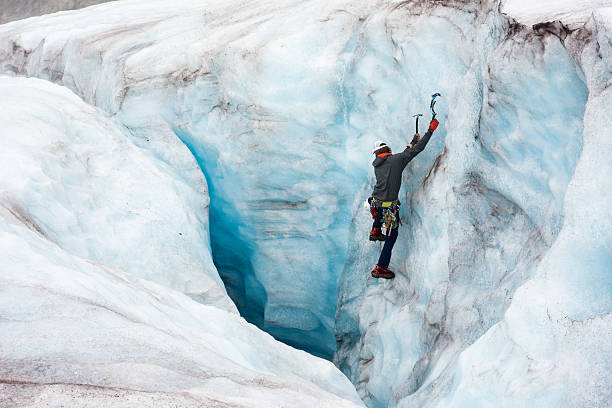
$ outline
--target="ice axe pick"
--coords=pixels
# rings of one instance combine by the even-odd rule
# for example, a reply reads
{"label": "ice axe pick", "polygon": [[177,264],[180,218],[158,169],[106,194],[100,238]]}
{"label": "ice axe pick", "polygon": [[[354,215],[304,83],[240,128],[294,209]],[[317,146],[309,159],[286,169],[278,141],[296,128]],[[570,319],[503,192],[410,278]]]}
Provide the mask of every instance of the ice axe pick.
{"label": "ice axe pick", "polygon": [[440,93],[436,93],[432,95],[432,99],[430,104],[430,108],[432,112],[432,120],[436,118],[437,114],[434,109],[436,102],[436,98],[441,95]]}

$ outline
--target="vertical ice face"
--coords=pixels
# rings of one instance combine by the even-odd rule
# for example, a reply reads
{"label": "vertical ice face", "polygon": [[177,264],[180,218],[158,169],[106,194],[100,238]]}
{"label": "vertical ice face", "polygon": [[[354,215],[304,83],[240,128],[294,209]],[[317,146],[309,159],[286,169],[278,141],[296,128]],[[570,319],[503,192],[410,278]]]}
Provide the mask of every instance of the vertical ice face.
{"label": "vertical ice face", "polygon": [[581,407],[606,407],[612,399],[612,383],[610,379],[612,340],[612,283],[610,273],[612,269],[612,227],[610,220],[611,163],[609,157],[611,149],[610,106],[612,95],[609,88],[611,67],[610,31],[612,27],[612,8],[598,10],[583,28],[570,34],[564,42],[582,68],[589,93],[584,116],[584,141],[580,158],[567,189],[563,205],[564,221],[557,238],[538,266],[533,278],[518,290],[503,320],[465,351],[459,358],[451,391],[447,397],[430,405],[439,407],[487,406],[484,401],[496,401],[496,406]]}
{"label": "vertical ice face", "polygon": [[[336,57],[359,28],[358,19],[345,13],[333,13],[328,31],[319,32],[319,17],[309,16],[310,5],[299,7],[289,21],[284,21],[271,33],[268,24],[249,28],[249,36],[232,44],[237,50],[217,55],[206,61],[194,84],[177,95],[176,110],[169,113],[168,121],[175,123],[174,132],[192,150],[208,180],[211,197],[211,238],[214,259],[228,290],[244,316],[283,341],[330,359],[334,351],[333,318],[336,305],[336,284],[340,271],[334,267],[344,263],[348,224],[347,200],[358,185],[348,172],[351,164],[344,159],[346,124],[336,100],[335,77],[347,67],[334,62]],[[126,113],[132,105],[126,103],[123,108]],[[299,19],[302,29],[295,31]],[[337,32],[341,38],[330,39]]]}
{"label": "vertical ice face", "polygon": [[337,71],[347,69],[333,62],[358,26],[352,17],[339,15],[329,24],[335,33],[345,29],[344,40],[331,41],[331,32],[319,32],[319,22],[302,21],[302,30],[293,33],[292,22],[285,22],[274,32],[279,38],[267,36],[268,26],[250,34],[256,40],[243,40],[240,52],[218,57],[206,66],[207,73],[181,94],[177,106],[193,106],[191,110],[174,112],[177,135],[192,151],[197,158],[211,188],[211,238],[215,262],[228,289],[243,315],[278,338],[316,354],[331,358],[335,347],[333,335],[333,318],[336,302],[336,283],[340,271],[334,267],[344,263],[348,224],[347,199],[356,187],[355,180],[347,174],[348,164],[344,157],[346,127],[332,88]]}
{"label": "vertical ice face", "polygon": [[[369,139],[354,137],[360,130],[349,126],[356,99],[347,80],[361,49],[360,37],[367,11],[343,3],[313,2],[280,6],[270,1],[249,8],[236,3],[194,2],[175,4],[159,2],[129,2],[76,12],[77,19],[64,15],[38,19],[34,25],[9,24],[2,28],[2,71],[47,78],[71,88],[84,99],[111,114],[130,131],[133,142],[174,167],[175,162],[166,145],[185,144],[191,151],[208,181],[211,200],[211,242],[215,264],[242,314],[280,339],[330,359],[335,349],[333,331],[338,279],[345,260],[352,201],[367,171]],[[387,126],[399,127],[399,120]]]}
{"label": "vertical ice face", "polygon": [[[394,10],[391,15],[413,29],[409,32],[419,44],[423,38],[417,27],[434,28],[439,15],[448,13],[446,26],[462,28],[462,43],[470,43],[472,55],[460,46],[442,49],[447,61],[464,61],[460,64],[447,63],[446,76],[455,79],[443,89],[448,111],[443,113],[444,130],[435,136],[444,138],[444,150],[434,161],[425,154],[418,157],[408,172],[403,229],[391,264],[399,276],[391,283],[364,279],[364,273],[380,250],[359,238],[350,243],[349,253],[356,255],[348,261],[340,286],[336,330],[340,346],[334,360],[358,387],[364,401],[371,407],[400,406],[413,407],[432,406],[453,391],[457,361],[461,353],[501,319],[514,298],[515,290],[529,280],[550,245],[556,240],[564,221],[564,198],[582,149],[582,120],[588,93],[584,76],[560,38],[544,30],[537,32],[517,25],[486,6],[477,11],[462,6],[463,12],[441,6],[413,17],[414,9]],[[370,221],[367,213],[360,210],[354,214],[354,231],[366,230]],[[417,60],[422,71],[436,73],[435,62],[415,53],[410,60]],[[439,42],[450,45],[458,35],[448,28],[435,30]],[[400,50],[412,46],[411,37],[394,38],[393,42]],[[429,47],[421,53],[426,54],[437,45],[425,40]],[[418,168],[419,163],[429,163],[423,171]]]}

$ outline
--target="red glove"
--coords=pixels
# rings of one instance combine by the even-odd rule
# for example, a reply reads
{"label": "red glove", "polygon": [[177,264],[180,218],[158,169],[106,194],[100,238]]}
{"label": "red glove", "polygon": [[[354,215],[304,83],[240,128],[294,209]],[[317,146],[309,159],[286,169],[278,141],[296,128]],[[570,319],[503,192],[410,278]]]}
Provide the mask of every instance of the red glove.
{"label": "red glove", "polygon": [[433,119],[430,124],[430,127],[428,128],[432,131],[435,131],[439,123],[439,121],[437,119]]}

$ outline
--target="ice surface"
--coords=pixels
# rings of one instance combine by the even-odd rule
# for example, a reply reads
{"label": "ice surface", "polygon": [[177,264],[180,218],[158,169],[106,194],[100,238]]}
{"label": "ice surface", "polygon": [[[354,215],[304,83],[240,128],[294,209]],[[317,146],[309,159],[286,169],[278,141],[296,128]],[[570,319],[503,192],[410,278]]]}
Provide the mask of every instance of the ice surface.
{"label": "ice surface", "polygon": [[[211,200],[211,242],[213,257],[228,290],[243,315],[283,340],[329,358],[335,350],[334,315],[337,302],[337,283],[345,260],[351,204],[368,170],[370,140],[352,128],[349,112],[355,110],[353,92],[360,84],[349,84],[353,58],[361,52],[359,38],[363,26],[362,9],[351,11],[351,3],[299,2],[279,6],[276,2],[262,2],[247,8],[240,2],[148,2],[130,1],[34,19],[34,23],[13,22],[0,28],[2,71],[45,78],[67,86],[88,102],[108,112],[131,131],[133,142],[164,161],[174,160],[166,145],[182,141],[192,151],[207,178]],[[397,143],[407,120],[402,113],[409,105],[426,106],[427,97],[412,102],[407,94],[397,106],[388,106],[395,119],[382,127],[395,129]],[[377,120],[367,132],[379,131],[382,123]]]}
{"label": "ice surface", "polygon": [[528,0],[501,0],[500,5],[500,10],[515,19],[522,24],[531,25],[559,20],[565,24],[573,28],[581,26],[596,12],[600,9],[607,7],[612,6],[612,0],[540,0],[536,1]]}
{"label": "ice surface", "polygon": [[89,6],[111,0],[47,0],[43,1],[37,0],[2,0],[2,6],[0,9],[0,24],[16,20],[64,10],[71,10]]}
{"label": "ice surface", "polygon": [[[581,4],[579,13],[568,3],[503,2],[500,14],[498,2],[352,2],[344,1],[271,2],[155,1],[123,2],[0,26],[0,71],[44,78],[65,86],[112,117],[147,155],[167,164],[187,186],[198,177],[187,157],[193,154],[207,182],[210,198],[210,239],[213,258],[228,291],[244,316],[282,340],[328,358],[339,345],[334,361],[352,380],[366,404],[372,407],[601,406],[610,398],[610,235],[609,158],[610,11],[596,1]],[[413,131],[412,113],[425,113],[432,92],[443,93],[438,109],[441,125],[425,151],[407,167],[401,197],[404,224],[391,263],[398,276],[392,283],[366,278],[380,248],[366,240],[371,220],[360,204],[372,189],[371,143],[383,137],[397,151]],[[559,23],[545,23],[557,17],[578,30],[572,32]]]}
{"label": "ice surface", "polygon": [[78,396],[78,406],[108,406],[108,399],[123,395],[123,404],[134,407],[140,404],[170,402],[184,406],[198,406],[224,403],[234,407],[244,403],[254,407],[287,406],[337,406],[350,407],[359,406],[352,384],[330,363],[283,345],[236,315],[211,306],[202,305],[179,293],[158,285],[134,278],[114,268],[70,255],[35,231],[28,229],[21,220],[4,212],[0,235],[2,258],[10,260],[11,267],[2,267],[0,307],[3,315],[0,332],[2,389],[3,400],[17,406],[60,406],[70,400],[70,394]]}
{"label": "ice surface", "polygon": [[612,8],[596,12],[586,26],[592,36],[584,45],[584,33],[576,32],[567,41],[569,48],[580,49],[576,57],[583,68],[590,91],[584,119],[584,142],[581,156],[565,196],[564,207],[565,221],[557,239],[538,267],[535,277],[519,289],[503,320],[462,354],[456,374],[452,397],[431,406],[448,407],[481,406],[596,407],[608,406],[612,398],[612,382],[609,375],[612,369],[612,224],[610,220],[611,163],[609,154],[612,149],[610,122],[612,113],[608,107],[612,101],[612,92],[604,85],[609,83],[611,63],[609,46],[604,48],[599,45],[610,43],[612,23]]}
{"label": "ice surface", "polygon": [[[581,151],[582,118],[588,94],[583,75],[557,37],[550,34],[536,35],[529,29],[520,30],[491,7],[478,10],[440,6],[427,13],[416,14],[410,9],[396,9],[387,18],[387,28],[393,20],[412,28],[435,29],[436,40],[446,45],[443,53],[448,60],[464,62],[446,64],[444,77],[453,79],[442,88],[448,108],[444,151],[424,169],[409,173],[404,228],[400,233],[398,253],[403,254],[391,263],[398,275],[392,284],[364,279],[363,274],[379,251],[356,236],[348,252],[355,255],[347,264],[341,285],[336,331],[341,344],[335,360],[357,385],[363,398],[369,406],[433,406],[451,391],[456,361],[462,351],[502,318],[518,287],[529,279],[542,256],[557,236],[563,224],[563,205],[564,195]],[[417,82],[436,72],[436,60],[427,58],[432,41],[422,40],[422,30],[413,29],[407,35],[393,39],[399,48],[416,47],[416,54],[407,60],[418,60],[423,72]],[[354,231],[367,230],[370,221],[367,213],[356,209]],[[458,30],[437,28],[435,24],[439,15],[446,15],[446,23]],[[469,38],[473,47],[468,50],[460,45]],[[427,153],[416,161],[427,160]]]}
{"label": "ice surface", "polygon": [[85,104],[70,91],[41,80],[0,77],[1,94],[0,127],[2,131],[1,161],[4,169],[0,180],[2,193],[0,206],[29,225],[40,234],[70,253],[120,268],[133,275],[151,280],[185,293],[201,301],[232,311],[235,307],[228,298],[210,256],[207,209],[208,201],[206,184],[188,150],[179,143],[167,147],[175,158],[175,168],[134,145],[124,134],[121,126],[97,109]]}
{"label": "ice surface", "polygon": [[[331,363],[282,344],[235,314],[214,270],[206,244],[203,182],[197,195],[160,160],[149,156],[130,142],[114,122],[97,109],[85,104],[68,89],[37,79],[0,77],[0,126],[3,138],[0,220],[0,315],[1,384],[2,406],[108,406],[110,400],[121,397],[119,406],[178,404],[182,406],[298,406],[353,407],[362,406],[351,384]],[[172,288],[185,286],[188,292],[205,286],[207,294],[198,300],[210,303],[204,306]],[[191,205],[200,203],[201,219]]]}

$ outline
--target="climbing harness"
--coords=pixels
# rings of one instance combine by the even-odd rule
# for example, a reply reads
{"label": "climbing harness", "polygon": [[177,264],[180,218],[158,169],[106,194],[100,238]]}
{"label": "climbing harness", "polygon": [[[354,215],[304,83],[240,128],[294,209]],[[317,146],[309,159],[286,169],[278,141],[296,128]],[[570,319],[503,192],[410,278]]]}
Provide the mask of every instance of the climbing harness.
{"label": "climbing harness", "polygon": [[432,99],[430,104],[430,108],[432,112],[432,120],[434,120],[436,118],[437,114],[434,109],[436,102],[436,98],[441,95],[440,93],[436,93],[432,95]]}
{"label": "climbing harness", "polygon": [[385,202],[374,199],[376,198],[371,197],[367,200],[370,205],[370,211],[373,219],[382,219],[383,226],[381,227],[383,235],[390,236],[392,230],[398,227],[401,223],[399,216],[399,210],[400,204],[399,200]]}

